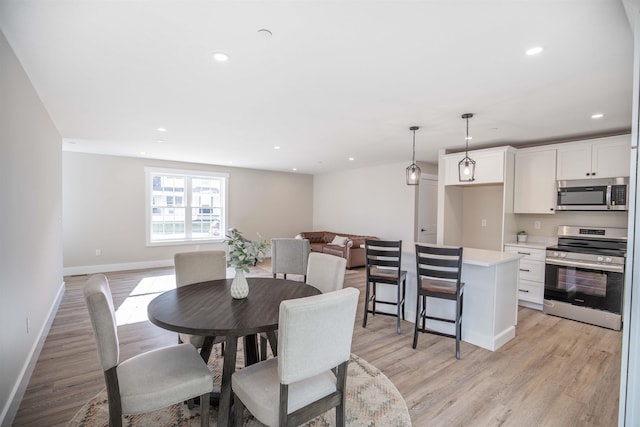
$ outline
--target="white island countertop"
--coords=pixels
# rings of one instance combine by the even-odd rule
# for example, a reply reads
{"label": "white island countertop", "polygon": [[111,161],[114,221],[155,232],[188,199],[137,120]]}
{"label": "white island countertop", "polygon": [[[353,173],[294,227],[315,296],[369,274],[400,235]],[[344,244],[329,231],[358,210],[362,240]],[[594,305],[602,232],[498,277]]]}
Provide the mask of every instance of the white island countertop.
{"label": "white island countertop", "polygon": [[516,253],[505,252],[490,250],[471,248],[464,247],[463,252],[463,264],[474,265],[486,267],[496,266],[497,265],[514,261],[523,257],[524,256]]}

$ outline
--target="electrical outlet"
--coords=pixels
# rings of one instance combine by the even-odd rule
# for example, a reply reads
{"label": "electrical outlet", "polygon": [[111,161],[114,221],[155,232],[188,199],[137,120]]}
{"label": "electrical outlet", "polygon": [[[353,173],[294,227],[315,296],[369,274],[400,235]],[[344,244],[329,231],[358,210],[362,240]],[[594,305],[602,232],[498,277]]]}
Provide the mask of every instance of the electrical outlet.
{"label": "electrical outlet", "polygon": [[101,256],[101,249],[96,249],[95,252],[95,256]]}
{"label": "electrical outlet", "polygon": [[534,221],[534,227],[537,231],[538,230],[541,228],[541,224],[540,221]]}
{"label": "electrical outlet", "polygon": [[486,227],[487,225],[487,221],[486,219],[482,219],[481,221],[481,225],[482,227]]}

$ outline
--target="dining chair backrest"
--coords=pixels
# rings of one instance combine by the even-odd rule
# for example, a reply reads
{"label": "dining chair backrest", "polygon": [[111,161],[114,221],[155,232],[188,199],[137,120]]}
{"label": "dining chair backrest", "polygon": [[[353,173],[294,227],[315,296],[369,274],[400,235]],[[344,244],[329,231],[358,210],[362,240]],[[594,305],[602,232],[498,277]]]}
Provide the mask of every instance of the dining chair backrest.
{"label": "dining chair backrest", "polygon": [[381,273],[385,276],[399,277],[401,272],[402,252],[402,240],[392,241],[369,239],[365,239],[366,274],[370,276],[375,276]]}
{"label": "dining chair backrest", "polygon": [[306,283],[315,287],[323,293],[335,291],[343,288],[346,268],[346,259],[337,256],[315,252],[309,254],[306,278]]}
{"label": "dining chair backrest", "polygon": [[457,291],[460,289],[461,282],[462,256],[463,248],[459,247],[451,247],[435,246],[416,244],[416,269],[419,280],[427,278],[455,282]]}
{"label": "dining chair backrest", "polygon": [[345,288],[337,291],[304,298],[283,301],[280,305],[278,351],[278,372],[281,384],[289,384],[309,378],[330,370],[350,359],[353,328],[359,295],[359,291],[354,288]]}
{"label": "dining chair backrest", "polygon": [[183,252],[174,254],[174,260],[176,280],[176,285],[179,287],[191,284],[226,278],[226,252],[221,250],[206,250],[204,251]]}
{"label": "dining chair backrest", "polygon": [[272,272],[274,275],[279,274],[291,274],[306,275],[307,269],[308,257],[311,251],[310,246],[310,242],[308,239],[288,238],[273,238],[271,241],[271,256]]}
{"label": "dining chair backrest", "polygon": [[97,274],[90,277],[83,291],[96,341],[98,355],[103,371],[106,371],[118,365],[120,356],[115,313],[111,292],[106,277],[102,274]]}

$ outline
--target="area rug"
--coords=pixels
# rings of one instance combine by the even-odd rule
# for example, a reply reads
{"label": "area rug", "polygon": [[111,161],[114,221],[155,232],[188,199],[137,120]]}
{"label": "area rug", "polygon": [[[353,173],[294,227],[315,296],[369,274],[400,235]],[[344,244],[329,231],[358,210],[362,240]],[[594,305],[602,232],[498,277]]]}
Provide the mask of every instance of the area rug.
{"label": "area rug", "polygon": [[[347,426],[362,427],[388,426],[393,427],[411,427],[411,422],[406,403],[394,385],[380,370],[361,358],[352,354],[348,369],[347,390],[347,398],[345,420]],[[162,410],[135,416],[124,416],[124,426],[135,427],[182,426],[200,426],[199,405],[190,411],[186,404],[176,404]],[[108,407],[106,391],[104,389],[80,409],[69,423],[67,427],[108,427]],[[335,426],[335,410],[331,410],[304,425],[311,427],[326,427]],[[212,356],[209,365],[214,373],[214,390],[219,390],[220,386],[221,358]],[[245,411],[243,427],[259,427],[263,425]],[[210,426],[217,426],[217,408],[212,406],[210,410]]]}

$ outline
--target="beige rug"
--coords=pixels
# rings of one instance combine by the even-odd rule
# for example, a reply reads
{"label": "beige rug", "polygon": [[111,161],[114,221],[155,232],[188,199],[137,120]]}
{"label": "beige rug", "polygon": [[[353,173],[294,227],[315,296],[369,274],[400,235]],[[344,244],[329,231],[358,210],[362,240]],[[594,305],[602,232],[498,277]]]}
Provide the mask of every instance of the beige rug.
{"label": "beige rug", "polygon": [[[364,360],[352,354],[348,370],[346,416],[346,425],[350,426],[411,427],[411,422],[406,403],[396,388],[382,372]],[[125,426],[137,427],[176,426],[200,426],[199,406],[189,410],[186,404],[177,404],[165,409],[146,414],[133,416],[125,416]],[[96,427],[108,426],[108,408],[106,390],[102,390],[79,410],[69,423],[68,427]],[[314,427],[335,426],[335,411],[331,410],[304,425]],[[264,426],[246,412],[243,427]],[[209,364],[215,374],[221,372],[221,358],[212,357]],[[217,426],[217,408],[210,407],[210,426]],[[214,389],[219,390],[220,378],[219,374],[214,377]],[[241,356],[239,357],[239,368],[242,364]]]}

